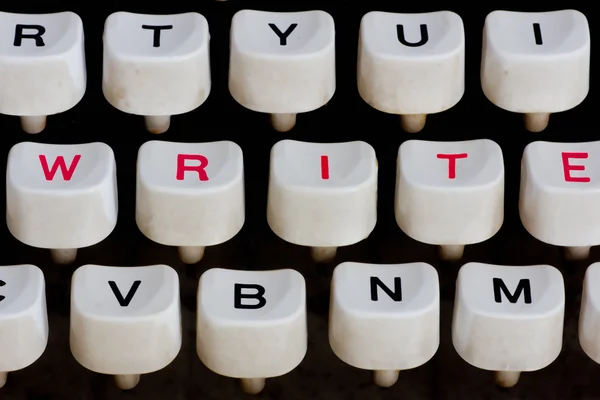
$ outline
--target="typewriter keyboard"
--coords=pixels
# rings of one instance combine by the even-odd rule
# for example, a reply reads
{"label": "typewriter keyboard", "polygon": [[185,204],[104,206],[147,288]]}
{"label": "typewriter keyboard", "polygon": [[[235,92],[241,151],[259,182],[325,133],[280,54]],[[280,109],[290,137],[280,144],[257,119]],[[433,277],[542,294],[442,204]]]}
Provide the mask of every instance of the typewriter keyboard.
{"label": "typewriter keyboard", "polygon": [[590,4],[565,4],[573,9],[533,9],[505,4],[415,5],[386,2],[307,1],[300,4],[271,1],[205,0],[194,3],[54,2],[13,3],[0,5],[0,123],[5,179],[6,226],[0,230],[3,251],[0,262],[0,399],[278,399],[289,400],[438,399],[600,399],[600,214],[600,137],[594,133],[591,39],[595,22]]}

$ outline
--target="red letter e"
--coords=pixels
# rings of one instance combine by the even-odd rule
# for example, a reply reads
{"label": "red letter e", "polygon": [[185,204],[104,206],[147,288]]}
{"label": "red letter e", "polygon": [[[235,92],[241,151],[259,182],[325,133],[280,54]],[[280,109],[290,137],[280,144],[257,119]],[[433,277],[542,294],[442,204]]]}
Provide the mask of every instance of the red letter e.
{"label": "red letter e", "polygon": [[575,177],[571,176],[571,171],[585,171],[585,165],[572,165],[569,163],[569,159],[588,159],[588,153],[584,152],[562,152],[562,159],[564,175],[565,182],[578,182],[585,183],[590,182],[590,177]]}

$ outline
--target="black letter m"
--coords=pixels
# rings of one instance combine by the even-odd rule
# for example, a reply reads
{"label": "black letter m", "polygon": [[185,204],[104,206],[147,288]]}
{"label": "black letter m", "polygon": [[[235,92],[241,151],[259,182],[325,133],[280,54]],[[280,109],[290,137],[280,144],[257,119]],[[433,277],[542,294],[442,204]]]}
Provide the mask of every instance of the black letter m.
{"label": "black letter m", "polygon": [[509,302],[513,304],[517,302],[522,293],[524,294],[524,304],[531,304],[532,302],[530,279],[521,279],[518,284],[513,294],[512,295],[504,282],[501,278],[493,278],[494,297],[496,303],[502,303],[502,293],[504,294]]}

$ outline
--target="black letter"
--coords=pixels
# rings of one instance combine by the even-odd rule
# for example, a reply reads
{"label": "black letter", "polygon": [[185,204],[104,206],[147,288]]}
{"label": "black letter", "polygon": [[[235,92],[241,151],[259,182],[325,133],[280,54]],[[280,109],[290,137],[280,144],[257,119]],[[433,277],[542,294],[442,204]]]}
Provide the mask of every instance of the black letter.
{"label": "black letter", "polygon": [[518,300],[522,292],[524,292],[524,300],[525,304],[531,304],[532,302],[530,280],[528,279],[521,279],[518,284],[515,290],[514,294],[511,295],[503,280],[500,278],[493,278],[494,295],[496,303],[502,303],[502,298],[501,293],[502,291],[510,303],[516,303]]}
{"label": "black letter", "polygon": [[156,26],[148,25],[142,25],[142,29],[147,29],[152,30],[154,31],[153,40],[153,47],[160,47],[160,40],[161,30],[169,30],[173,28],[173,25]]}
{"label": "black letter", "polygon": [[539,23],[534,23],[533,26],[535,41],[536,45],[542,45],[543,43],[540,25]]}
{"label": "black letter", "polygon": [[132,286],[124,299],[122,295],[115,282],[110,280],[108,283],[116,298],[119,303],[122,307],[127,307],[135,294],[141,283],[142,282],[139,280],[134,281]]}
{"label": "black letter", "polygon": [[409,43],[405,38],[403,25],[399,24],[397,26],[397,36],[399,41],[404,45],[410,47],[418,47],[422,46],[428,42],[428,32],[426,24],[420,24],[420,31],[421,37],[420,41],[413,43]]}
{"label": "black letter", "polygon": [[[266,305],[266,300],[263,296],[265,293],[265,289],[261,285],[255,284],[239,284],[235,283],[234,286],[234,308],[239,309],[260,309]],[[242,299],[244,299],[251,298],[258,300],[257,304],[242,304]],[[253,289],[257,292],[253,294],[243,294],[242,291],[244,289]]]}
{"label": "black letter", "polygon": [[273,30],[280,40],[280,45],[282,46],[286,46],[287,44],[287,38],[294,30],[297,27],[297,23],[294,23],[289,26],[286,31],[282,33],[276,25],[272,23],[268,23],[269,27]]}
{"label": "black letter", "polygon": [[[41,47],[45,46],[42,36],[46,31],[44,27],[40,25],[29,25],[17,24],[15,28],[15,36],[13,45],[16,47],[21,47],[23,39],[34,39],[37,47]],[[37,30],[37,33],[33,33],[25,34],[22,31],[26,29],[33,29]]]}
{"label": "black letter", "polygon": [[396,276],[394,279],[394,291],[390,290],[379,278],[375,277],[370,277],[371,299],[373,301],[378,301],[378,295],[377,288],[378,286],[393,300],[397,302],[402,301],[401,278]]}
{"label": "black letter", "polygon": [[[7,283],[1,280],[0,281],[0,287],[4,286]],[[5,298],[5,296],[1,295],[0,296],[0,301],[4,300]]]}

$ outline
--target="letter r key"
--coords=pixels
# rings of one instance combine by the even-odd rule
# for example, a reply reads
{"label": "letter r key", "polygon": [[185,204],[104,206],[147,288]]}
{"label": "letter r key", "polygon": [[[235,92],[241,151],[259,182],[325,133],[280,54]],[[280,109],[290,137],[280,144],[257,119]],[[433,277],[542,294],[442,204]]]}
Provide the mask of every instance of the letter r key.
{"label": "letter r key", "polygon": [[158,243],[169,246],[177,246],[183,262],[191,264],[198,262],[203,256],[205,247],[224,243],[236,235],[243,226],[245,219],[244,177],[242,149],[236,144],[228,141],[201,143],[182,143],[158,141],[149,141],[139,148],[137,168],[136,222],[141,232],[150,239]]}

